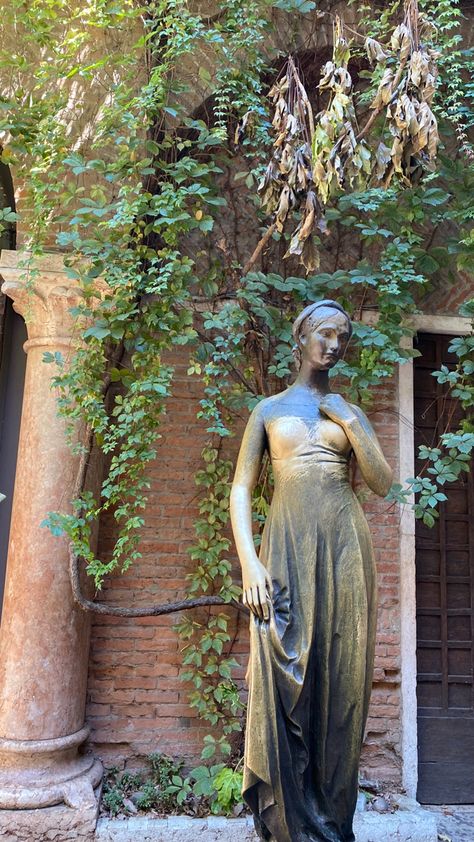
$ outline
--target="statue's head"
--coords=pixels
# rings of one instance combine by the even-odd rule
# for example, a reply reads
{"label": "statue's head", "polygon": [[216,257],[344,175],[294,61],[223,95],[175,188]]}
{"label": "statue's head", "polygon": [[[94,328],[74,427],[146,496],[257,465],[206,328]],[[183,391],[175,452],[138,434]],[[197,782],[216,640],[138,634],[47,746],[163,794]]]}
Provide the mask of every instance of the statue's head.
{"label": "statue's head", "polygon": [[328,299],[315,302],[308,306],[298,315],[293,324],[292,332],[294,341],[293,353],[298,370],[303,360],[307,359],[314,368],[328,369],[334,366],[343,353],[352,333],[352,324],[349,316],[342,306],[335,301]]}

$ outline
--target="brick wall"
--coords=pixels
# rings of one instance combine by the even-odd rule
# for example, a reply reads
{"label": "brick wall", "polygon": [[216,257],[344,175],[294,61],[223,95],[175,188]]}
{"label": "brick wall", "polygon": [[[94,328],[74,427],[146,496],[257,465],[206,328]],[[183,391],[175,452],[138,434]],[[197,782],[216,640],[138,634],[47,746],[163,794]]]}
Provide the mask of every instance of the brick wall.
{"label": "brick wall", "polygon": [[[182,657],[179,638],[173,628],[180,618],[179,614],[126,620],[119,618],[97,618],[93,625],[88,694],[88,718],[93,727],[94,749],[105,759],[132,759],[156,750],[191,758],[199,756],[203,736],[209,732],[209,726],[199,722],[186,702],[189,687],[180,680],[179,673]],[[118,605],[142,605],[173,601],[184,596],[186,584],[185,578],[192,565],[185,550],[195,541],[193,522],[197,514],[197,492],[193,477],[201,464],[200,453],[208,437],[204,426],[196,421],[200,395],[197,382],[187,376],[186,357],[176,358],[175,394],[168,404],[167,417],[156,460],[149,468],[151,484],[148,511],[140,545],[143,556],[125,575],[112,577],[101,596],[105,601]],[[103,521],[101,525],[99,553],[106,558],[113,537],[113,523]],[[244,663],[248,649],[246,629],[239,628],[232,653]],[[241,613],[230,607],[230,631],[232,638],[241,619]],[[199,621],[205,623],[208,615],[206,608],[192,614]],[[244,667],[238,680],[243,683]]]}
{"label": "brick wall", "polygon": [[423,312],[427,314],[436,314],[440,315],[444,314],[457,315],[460,306],[474,295],[474,286],[473,277],[466,272],[461,271],[456,274],[456,281],[453,283],[439,283],[435,285],[433,289],[423,300]]}
{"label": "brick wall", "polygon": [[[400,689],[400,586],[399,563],[399,509],[372,494],[364,505],[372,536],[378,571],[378,629],[377,633],[373,689],[366,731],[366,737],[361,762],[361,771],[370,778],[399,784],[401,772]],[[385,455],[394,470],[394,477],[398,478],[398,401],[397,384],[395,379],[376,389],[372,411],[369,415]]]}

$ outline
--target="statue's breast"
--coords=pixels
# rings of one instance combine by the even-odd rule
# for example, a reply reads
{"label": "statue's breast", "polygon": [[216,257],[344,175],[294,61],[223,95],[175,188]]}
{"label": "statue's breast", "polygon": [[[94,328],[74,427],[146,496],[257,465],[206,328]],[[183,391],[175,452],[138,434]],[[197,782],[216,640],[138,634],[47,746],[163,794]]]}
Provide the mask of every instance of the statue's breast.
{"label": "statue's breast", "polygon": [[285,411],[281,413],[274,412],[266,423],[266,428],[271,459],[276,460],[321,453],[322,450],[329,450],[346,457],[352,447],[342,427],[319,413],[312,408],[312,412],[304,412],[296,414]]}

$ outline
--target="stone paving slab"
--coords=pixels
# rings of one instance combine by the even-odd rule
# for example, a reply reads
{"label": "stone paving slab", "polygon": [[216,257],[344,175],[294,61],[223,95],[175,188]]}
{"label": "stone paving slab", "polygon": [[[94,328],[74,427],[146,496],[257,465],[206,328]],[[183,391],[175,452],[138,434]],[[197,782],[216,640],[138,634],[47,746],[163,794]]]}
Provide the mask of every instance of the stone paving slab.
{"label": "stone paving slab", "polygon": [[[134,817],[126,819],[100,819],[96,828],[95,842],[256,842],[257,838],[251,818],[231,819],[212,817],[201,819],[194,819],[182,816],[161,819]],[[356,842],[438,842],[436,815],[419,808],[411,811],[398,811],[392,814],[388,813],[365,812],[356,814],[354,824]],[[468,841],[474,842],[474,837]]]}
{"label": "stone paving slab", "polygon": [[474,842],[474,805],[445,805],[441,806],[431,806],[424,808],[431,812],[435,817],[437,822],[440,842],[470,842]]}

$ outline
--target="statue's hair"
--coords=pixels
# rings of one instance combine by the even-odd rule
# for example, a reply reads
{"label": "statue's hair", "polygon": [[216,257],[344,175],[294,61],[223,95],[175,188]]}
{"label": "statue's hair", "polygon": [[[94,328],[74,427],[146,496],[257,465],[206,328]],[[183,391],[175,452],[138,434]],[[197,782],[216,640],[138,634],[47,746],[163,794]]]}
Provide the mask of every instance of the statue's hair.
{"label": "statue's hair", "polygon": [[[299,370],[301,363],[301,357],[300,338],[304,322],[317,310],[322,308],[336,310],[345,316],[348,324],[349,337],[352,333],[352,325],[350,317],[343,307],[336,301],[330,299],[326,299],[312,303],[302,310],[296,318],[292,327],[292,333],[295,344],[292,349],[293,356],[295,360],[296,366]],[[321,321],[325,321],[327,316],[323,316]]]}

